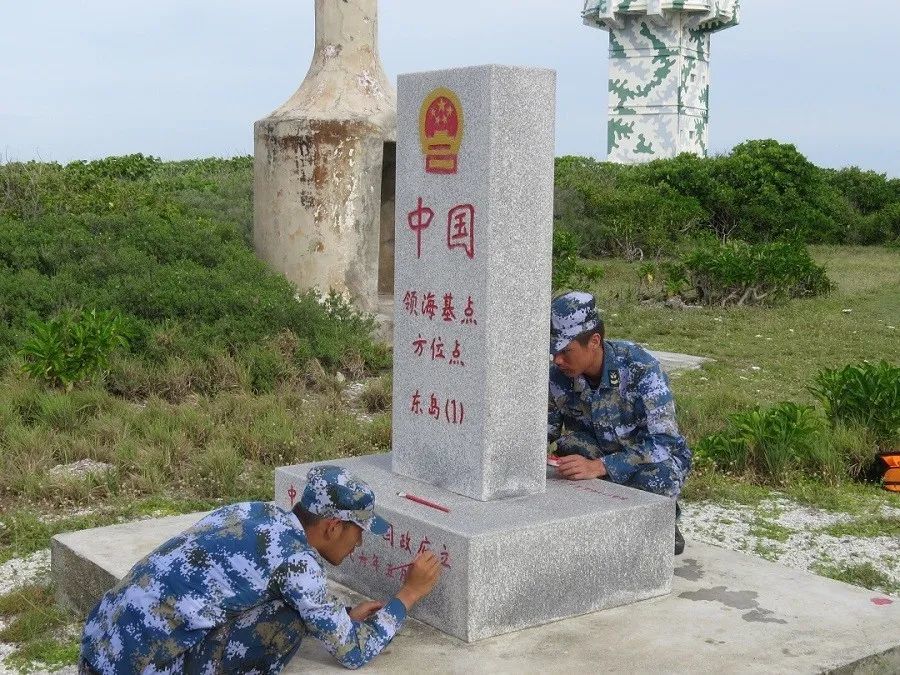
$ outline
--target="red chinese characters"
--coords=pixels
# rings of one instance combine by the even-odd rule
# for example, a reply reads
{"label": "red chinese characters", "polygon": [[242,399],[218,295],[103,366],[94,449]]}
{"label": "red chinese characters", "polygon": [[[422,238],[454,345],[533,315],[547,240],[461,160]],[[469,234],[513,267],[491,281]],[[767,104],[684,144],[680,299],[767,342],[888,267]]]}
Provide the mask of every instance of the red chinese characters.
{"label": "red chinese characters", "polygon": [[449,292],[444,294],[443,298],[444,302],[442,314],[443,321],[447,322],[451,322],[455,321],[455,310],[453,304],[453,294]]}
{"label": "red chinese characters", "polygon": [[413,341],[413,351],[416,356],[422,356],[424,352],[424,348],[428,341],[419,332],[418,338]]}
{"label": "red chinese characters", "polygon": [[475,317],[474,306],[474,302],[471,294],[468,298],[464,312],[464,317],[460,323],[466,325],[477,325],[477,320]]}
{"label": "red chinese characters", "polygon": [[429,227],[434,216],[433,210],[423,205],[423,199],[419,197],[416,209],[408,213],[408,223],[409,227],[414,233],[416,237],[416,257],[421,259],[422,232]]}
{"label": "red chinese characters", "polygon": [[443,421],[451,424],[462,425],[465,419],[466,407],[463,401],[452,398],[448,398],[442,401],[433,391],[429,396],[427,409],[424,405],[422,393],[418,389],[411,395],[409,412],[416,416],[427,415],[437,421]]}
{"label": "red chinese characters", "polygon": [[296,501],[297,493],[295,486],[292,483],[287,491],[287,494],[289,498],[291,507],[293,507]]}
{"label": "red chinese characters", "polygon": [[460,316],[454,294],[449,291],[442,293],[431,291],[422,291],[409,289],[403,292],[402,301],[403,311],[410,316],[422,316],[433,321],[438,313],[438,298],[442,301],[440,307],[440,319],[445,323],[457,323],[464,325],[477,326],[476,304],[471,294],[466,297],[465,304]]}
{"label": "red chinese characters", "polygon": [[411,403],[411,409],[410,407],[412,413],[418,415],[422,414],[421,395],[418,389],[412,396]]}
{"label": "red chinese characters", "polygon": [[470,259],[474,258],[475,250],[474,230],[475,212],[474,206],[470,204],[464,204],[453,207],[448,213],[447,236],[447,249],[462,248]]}
{"label": "red chinese characters", "polygon": [[422,315],[427,317],[432,321],[437,310],[434,293],[428,292],[430,293],[423,294],[422,307]]}
{"label": "red chinese characters", "polygon": [[[351,553],[347,558],[359,566],[367,568],[388,578],[404,581],[416,556],[427,551],[434,551],[437,556],[442,567],[448,570],[452,570],[452,552],[446,543],[433,543],[426,533],[419,537],[419,542],[417,549],[413,551],[412,544],[415,538],[412,533],[408,531],[400,533],[396,538],[394,528],[390,526],[387,533],[383,537],[383,543],[373,545],[369,543],[367,550],[360,549]],[[406,562],[394,560],[398,554],[403,558],[407,558]]]}
{"label": "red chinese characters", "polygon": [[455,340],[455,345],[453,350],[451,353],[451,357],[449,361],[449,365],[456,365],[463,366],[465,365],[461,357],[461,345],[459,340]]}
{"label": "red chinese characters", "polygon": [[[466,203],[454,206],[447,211],[447,234],[446,241],[448,250],[461,249],[469,259],[475,259],[475,221],[476,211],[474,205]],[[424,231],[429,228],[434,218],[434,210],[425,205],[422,197],[418,197],[416,207],[407,213],[407,221],[409,229],[414,233],[416,242],[416,256],[419,260],[422,255],[422,241]]]}
{"label": "red chinese characters", "polygon": [[418,316],[418,295],[416,291],[407,291],[404,295],[403,303],[406,311],[410,316]]}

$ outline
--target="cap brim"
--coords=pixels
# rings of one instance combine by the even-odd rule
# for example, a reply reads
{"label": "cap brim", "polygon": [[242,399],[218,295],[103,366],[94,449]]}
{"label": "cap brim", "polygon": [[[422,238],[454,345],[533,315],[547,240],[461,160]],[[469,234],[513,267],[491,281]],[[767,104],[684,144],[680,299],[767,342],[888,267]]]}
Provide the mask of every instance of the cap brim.
{"label": "cap brim", "polygon": [[373,515],[371,518],[364,522],[358,524],[365,530],[376,535],[383,535],[387,533],[391,527],[388,522],[379,516]]}
{"label": "cap brim", "polygon": [[567,347],[572,340],[571,338],[552,338],[550,342],[550,354],[555,357],[558,353]]}

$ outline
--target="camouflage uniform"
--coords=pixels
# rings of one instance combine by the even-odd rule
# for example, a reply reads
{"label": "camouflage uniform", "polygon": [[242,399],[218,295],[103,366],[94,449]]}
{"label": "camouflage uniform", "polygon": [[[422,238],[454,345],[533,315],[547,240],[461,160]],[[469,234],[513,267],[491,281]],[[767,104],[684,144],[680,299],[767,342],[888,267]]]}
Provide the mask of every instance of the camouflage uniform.
{"label": "camouflage uniform", "polygon": [[[277,673],[286,665],[307,633],[318,639],[345,667],[359,668],[383,650],[404,623],[407,608],[396,597],[364,623],[351,620],[345,607],[327,593],[324,560],[310,546],[297,516],[268,503],[254,502],[228,506],[215,511],[141,560],[115,588],[107,592],[87,618],[82,641],[82,671],[106,674],[133,673]],[[356,522],[371,532],[384,532],[388,524],[373,514],[374,496],[369,488],[336,467],[313,468],[301,503],[315,514]]]}
{"label": "camouflage uniform", "polygon": [[[557,455],[578,454],[591,459],[602,458],[610,481],[677,499],[691,466],[691,453],[677,427],[674,403],[667,379],[656,360],[643,348],[627,341],[603,340],[604,357],[600,381],[594,388],[583,375],[572,380],[555,365],[550,365],[548,419],[548,443],[557,442]],[[585,293],[571,293],[553,301],[551,354],[556,354],[581,332],[597,329],[601,324],[595,312],[593,297]]]}

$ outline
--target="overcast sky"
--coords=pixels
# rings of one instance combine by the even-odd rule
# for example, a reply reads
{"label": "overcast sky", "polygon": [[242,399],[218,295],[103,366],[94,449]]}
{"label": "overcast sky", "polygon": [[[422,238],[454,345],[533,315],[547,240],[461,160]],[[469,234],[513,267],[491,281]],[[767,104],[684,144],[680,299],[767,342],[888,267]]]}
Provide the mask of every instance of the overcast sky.
{"label": "overcast sky", "polygon": [[[252,122],[267,115],[294,91],[307,71],[313,47],[313,0],[156,0],[138,3],[131,0],[0,0],[0,153],[8,159],[68,160],[138,152],[172,159],[252,153]],[[900,177],[900,90],[896,56],[900,3],[896,0],[743,0],[743,24],[712,36],[711,151],[726,151],[744,139],[769,137],[796,144],[812,161],[825,166],[857,165]],[[486,63],[545,66],[558,72],[557,153],[606,157],[607,35],[580,23],[581,0],[380,0],[380,51],[385,70],[392,80],[398,73]]]}

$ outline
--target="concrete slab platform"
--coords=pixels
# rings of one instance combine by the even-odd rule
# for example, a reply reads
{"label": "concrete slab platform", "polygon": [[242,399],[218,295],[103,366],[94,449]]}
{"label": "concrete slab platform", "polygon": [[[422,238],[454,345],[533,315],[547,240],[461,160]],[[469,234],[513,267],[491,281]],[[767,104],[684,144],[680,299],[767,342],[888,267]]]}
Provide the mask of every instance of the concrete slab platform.
{"label": "concrete slab platform", "polygon": [[[328,570],[329,577],[365,595],[375,597],[393,595],[416,553],[427,548],[439,555],[445,568],[434,592],[412,610],[412,616],[460,639],[474,641],[572,616],[623,605],[668,593],[671,586],[674,539],[674,503],[667,498],[597,480],[573,482],[547,475],[546,492],[486,502],[462,496],[436,486],[393,473],[390,453],[326,462],[342,466],[371,485],[377,495],[376,511],[393,526],[386,537],[365,537],[350,561]],[[306,474],[316,463],[278,468],[275,475],[275,503],[288,510],[304,491]],[[410,493],[449,508],[449,514],[397,496],[399,492]]]}
{"label": "concrete slab platform", "polygon": [[[627,673],[896,673],[900,672],[900,600],[726,550],[688,541],[686,553],[677,559],[671,595],[545,625],[474,643],[460,641],[412,619],[387,649],[366,668],[368,672],[467,673],[557,673],[588,672]],[[101,587],[122,577],[137,560],[205,514],[193,514],[57,535],[53,547],[53,573],[61,589],[83,585],[86,591],[78,595],[84,603],[91,588],[96,595],[90,604],[98,601]],[[308,639],[285,673],[331,673],[346,672],[314,641]],[[333,591],[353,604],[360,598],[347,589],[335,584]]]}

